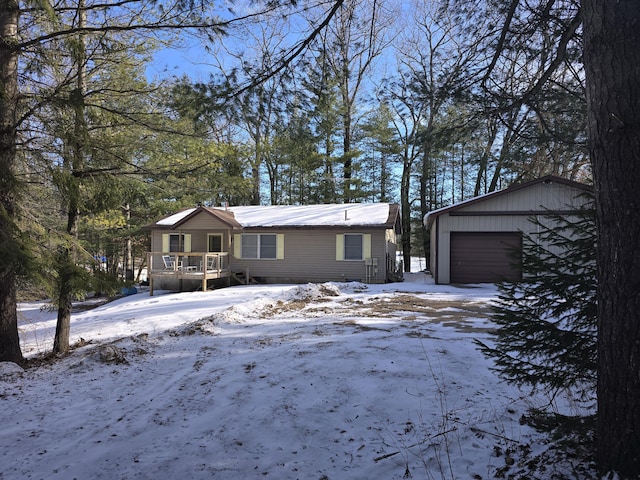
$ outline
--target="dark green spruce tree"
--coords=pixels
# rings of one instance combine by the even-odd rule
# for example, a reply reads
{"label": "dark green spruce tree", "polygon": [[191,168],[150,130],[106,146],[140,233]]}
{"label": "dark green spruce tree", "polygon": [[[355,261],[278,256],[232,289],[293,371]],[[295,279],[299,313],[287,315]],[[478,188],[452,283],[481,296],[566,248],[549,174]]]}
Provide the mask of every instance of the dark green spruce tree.
{"label": "dark green spruce tree", "polygon": [[563,394],[586,407],[594,407],[596,391],[596,353],[597,301],[595,208],[589,195],[583,208],[567,214],[549,214],[533,219],[539,230],[535,235],[524,235],[522,253],[523,280],[516,283],[501,283],[493,317],[498,326],[492,346],[478,341],[481,351],[495,362],[495,371],[510,383],[543,390],[553,395]]}

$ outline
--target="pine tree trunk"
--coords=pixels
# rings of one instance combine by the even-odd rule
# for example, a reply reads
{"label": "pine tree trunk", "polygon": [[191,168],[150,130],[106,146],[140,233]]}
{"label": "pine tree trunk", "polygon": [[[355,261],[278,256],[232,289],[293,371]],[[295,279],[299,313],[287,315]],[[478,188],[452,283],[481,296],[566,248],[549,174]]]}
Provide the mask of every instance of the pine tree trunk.
{"label": "pine tree trunk", "polygon": [[[67,353],[71,345],[69,340],[71,313],[76,273],[78,231],[80,214],[81,176],[84,167],[85,143],[87,139],[87,127],[85,121],[85,101],[84,97],[86,88],[85,81],[85,41],[81,32],[78,43],[80,47],[75,53],[76,69],[76,87],[71,94],[71,101],[74,112],[74,135],[71,144],[71,172],[67,195],[68,209],[67,233],[69,237],[69,243],[61,253],[59,268],[59,276],[60,288],[58,302],[58,312],[53,352],[57,354]],[[78,29],[85,28],[86,22],[85,0],[80,0],[77,7],[78,17]]]}
{"label": "pine tree trunk", "polygon": [[73,268],[72,261],[72,253],[68,249],[60,260],[61,268],[59,274],[60,290],[58,298],[57,320],[54,338],[53,352],[56,354],[63,354],[69,351],[70,345],[70,324],[73,296],[71,285]]}
{"label": "pine tree trunk", "polygon": [[0,361],[10,361],[22,364],[24,360],[21,352],[18,333],[16,301],[16,269],[21,267],[12,252],[19,249],[14,225],[16,184],[14,173],[16,154],[16,112],[18,97],[17,71],[18,65],[17,34],[18,30],[19,8],[18,2],[14,0],[0,0],[0,245],[3,245],[0,261]]}
{"label": "pine tree trunk", "polygon": [[12,362],[20,364],[24,362],[20,346],[18,333],[16,295],[15,278],[11,275],[0,275],[0,362]]}
{"label": "pine tree trunk", "polygon": [[404,268],[404,272],[411,272],[411,206],[409,198],[411,174],[411,162],[408,161],[405,153],[405,159],[402,174],[400,195],[401,201],[402,244]]}
{"label": "pine tree trunk", "polygon": [[[58,311],[56,329],[54,339],[53,353],[62,354],[68,352],[70,345],[69,340],[71,313],[74,291],[74,287],[76,272],[77,257],[76,253],[80,212],[79,208],[80,194],[80,178],[72,178],[69,187],[67,232],[69,239],[69,244],[63,248],[60,255],[58,268],[59,274],[59,282]],[[81,171],[83,150],[82,145],[79,143],[74,146],[74,158],[72,172]]]}
{"label": "pine tree trunk", "polygon": [[598,257],[598,398],[597,441],[599,467],[603,471],[616,470],[625,478],[638,478],[640,473],[640,282],[640,97],[640,4],[637,0],[583,0],[584,58],[586,71],[590,146],[596,191],[599,248]]}
{"label": "pine tree trunk", "polygon": [[[434,209],[435,203],[434,199],[435,197],[433,189],[430,187],[432,180],[433,171],[431,167],[431,163],[432,161],[429,150],[429,146],[425,146],[424,150],[420,180],[420,197],[421,213],[420,218],[424,219],[425,215]],[[427,230],[423,222],[421,221],[423,252],[426,259],[428,259],[430,255],[430,243]]]}

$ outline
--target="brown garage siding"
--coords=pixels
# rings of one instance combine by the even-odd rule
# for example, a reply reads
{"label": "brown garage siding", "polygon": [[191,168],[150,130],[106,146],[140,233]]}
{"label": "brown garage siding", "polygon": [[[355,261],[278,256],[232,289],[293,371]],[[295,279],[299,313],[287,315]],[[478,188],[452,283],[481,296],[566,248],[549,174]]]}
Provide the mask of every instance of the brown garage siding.
{"label": "brown garage siding", "polygon": [[450,232],[450,283],[491,283],[501,281],[516,281],[521,280],[522,276],[519,260],[521,256],[522,242],[522,232]]}

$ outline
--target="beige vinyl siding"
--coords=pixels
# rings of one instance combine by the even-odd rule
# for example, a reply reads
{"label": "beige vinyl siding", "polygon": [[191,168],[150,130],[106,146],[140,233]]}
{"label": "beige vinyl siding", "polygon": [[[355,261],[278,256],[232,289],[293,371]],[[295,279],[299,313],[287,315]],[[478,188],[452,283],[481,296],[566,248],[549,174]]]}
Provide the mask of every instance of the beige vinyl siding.
{"label": "beige vinyl siding", "polygon": [[152,232],[152,251],[164,251],[162,243],[158,244],[154,242],[155,237],[158,233],[163,234],[174,234],[181,233],[190,235],[191,246],[190,252],[207,252],[208,246],[208,234],[217,234],[222,236],[222,248],[223,252],[229,251],[230,241],[229,227],[213,216],[205,213],[200,213],[187,221],[176,230],[169,231],[165,230],[156,231]]}
{"label": "beige vinyl siding", "polygon": [[228,230],[230,227],[212,215],[202,212],[201,212],[180,225],[180,228],[185,231],[192,230]]}
{"label": "beige vinyl siding", "polygon": [[[278,260],[262,260],[240,259],[234,255],[232,262],[232,270],[242,272],[248,270],[250,275],[257,278],[261,277],[270,282],[290,283],[359,280],[364,282],[366,277],[365,265],[364,261],[343,261],[337,260],[337,235],[347,233],[360,233],[370,236],[371,242],[370,256],[378,259],[378,273],[375,278],[371,278],[371,282],[382,282],[386,279],[385,262],[385,253],[386,242],[384,230],[364,230],[355,232],[345,231],[312,229],[312,230],[293,229],[281,231],[284,238],[284,259]],[[252,230],[251,233],[273,233],[269,231]]]}
{"label": "beige vinyl siding", "polygon": [[440,232],[444,233],[452,231],[514,231],[518,230],[527,231],[532,228],[529,215],[491,216],[480,216],[474,217],[468,216],[458,217],[445,214],[440,225]]}
{"label": "beige vinyl siding", "polygon": [[514,191],[504,195],[500,195],[459,209],[458,212],[480,212],[503,211],[520,211],[541,210],[542,204],[546,209],[557,210],[566,210],[572,205],[580,206],[582,203],[578,197],[583,191],[563,184],[555,183],[538,183],[529,187]]}
{"label": "beige vinyl siding", "polygon": [[197,231],[193,230],[188,231],[184,230],[176,231],[156,230],[151,233],[151,251],[158,252],[168,252],[168,234],[185,234],[185,251],[192,252],[206,252],[208,247],[208,234],[222,234],[223,251],[228,251],[229,245],[229,236],[227,232],[212,230]]}
{"label": "beige vinyl siding", "polygon": [[[433,277],[436,282],[440,281],[437,277],[438,272],[437,271],[438,266],[436,258],[438,250],[437,243],[439,239],[436,233],[436,228],[432,227],[430,234],[429,270]],[[434,225],[438,222],[435,222],[434,224]]]}

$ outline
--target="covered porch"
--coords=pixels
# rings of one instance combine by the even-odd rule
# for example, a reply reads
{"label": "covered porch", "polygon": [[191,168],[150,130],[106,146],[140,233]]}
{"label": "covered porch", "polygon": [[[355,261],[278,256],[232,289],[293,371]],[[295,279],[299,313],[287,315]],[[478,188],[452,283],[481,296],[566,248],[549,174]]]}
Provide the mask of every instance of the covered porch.
{"label": "covered porch", "polygon": [[149,276],[150,295],[153,296],[154,290],[154,282],[160,279],[193,280],[202,281],[202,291],[207,291],[207,281],[212,279],[231,278],[231,271],[229,265],[229,252],[212,253],[208,252],[148,252],[147,261]]}

